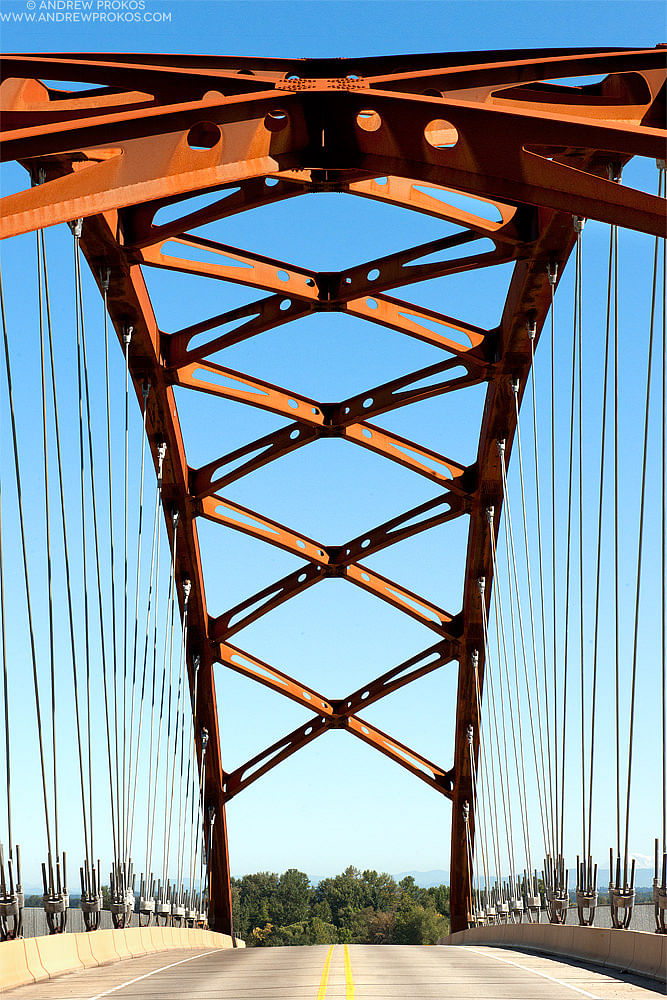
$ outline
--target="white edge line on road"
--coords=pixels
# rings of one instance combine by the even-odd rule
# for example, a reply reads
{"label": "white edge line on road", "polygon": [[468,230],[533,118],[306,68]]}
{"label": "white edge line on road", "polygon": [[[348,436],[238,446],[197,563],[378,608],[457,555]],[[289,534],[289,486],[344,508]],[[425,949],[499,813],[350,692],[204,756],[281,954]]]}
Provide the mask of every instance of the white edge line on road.
{"label": "white edge line on road", "polygon": [[221,949],[217,949],[189,957],[154,970],[143,975],[134,978],[88,998],[88,1000],[98,1000],[126,987],[166,970],[171,968],[214,953]]}
{"label": "white edge line on road", "polygon": [[507,959],[502,958],[497,955],[482,951],[470,946],[464,946],[469,950],[485,957],[493,958],[497,961],[514,966],[518,968],[541,977],[554,983],[569,989],[593,1000],[602,1000],[599,996],[576,986],[574,986],[567,982],[551,976],[546,973],[533,969]]}

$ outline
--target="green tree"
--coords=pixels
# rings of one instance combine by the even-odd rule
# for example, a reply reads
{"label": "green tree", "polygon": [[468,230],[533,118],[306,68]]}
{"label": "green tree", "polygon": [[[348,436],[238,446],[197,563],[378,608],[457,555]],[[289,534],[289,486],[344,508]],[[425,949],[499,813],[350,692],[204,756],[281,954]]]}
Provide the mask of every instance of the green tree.
{"label": "green tree", "polygon": [[280,924],[289,925],[308,920],[309,915],[309,908],[311,893],[310,881],[306,874],[295,869],[289,869],[280,877],[276,895],[276,916],[280,915]]}
{"label": "green tree", "polygon": [[434,944],[449,932],[449,924],[446,918],[439,914],[435,910],[425,909],[421,904],[413,907],[400,910],[396,913],[393,937],[393,944]]}

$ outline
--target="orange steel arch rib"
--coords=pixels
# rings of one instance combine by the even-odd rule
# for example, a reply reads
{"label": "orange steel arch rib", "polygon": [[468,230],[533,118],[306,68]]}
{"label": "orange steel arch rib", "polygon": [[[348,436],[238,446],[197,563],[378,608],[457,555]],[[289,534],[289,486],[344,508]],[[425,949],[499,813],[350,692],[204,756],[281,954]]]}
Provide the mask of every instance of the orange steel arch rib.
{"label": "orange steel arch rib", "polygon": [[[551,302],[547,263],[563,268],[573,244],[573,214],[662,236],[666,211],[663,200],[608,180],[609,164],[623,165],[631,156],[664,157],[665,51],[661,48],[643,50],[543,50],[315,60],[143,55],[7,55],[2,66],[3,159],[17,160],[45,183],[2,199],[2,237],[84,217],[82,246],[94,275],[110,268],[109,312],[120,337],[126,324],[134,325],[130,373],[139,398],[145,377],[153,384],[146,426],[155,462],[160,441],[168,442],[163,495],[168,531],[173,508],[181,514],[176,573],[193,584],[189,605],[188,662],[201,655],[197,721],[210,732],[205,795],[218,814],[211,846],[212,925],[232,929],[225,804],[247,785],[330,728],[345,728],[452,800],[451,890],[452,930],[465,926],[468,889],[463,803],[473,801],[465,728],[477,720],[470,655],[478,649],[483,677],[483,631],[477,579],[485,576],[487,609],[492,577],[485,508],[502,506],[501,475],[495,441],[503,437],[510,452],[515,423],[510,378],[519,379],[522,394],[531,365],[526,323],[540,331]],[[231,636],[282,603],[329,577],[340,576],[437,632],[436,644],[335,702],[230,643]],[[343,437],[443,486],[441,495],[339,546],[328,545],[224,499],[226,485],[322,437]],[[190,229],[238,212],[316,191],[338,191],[412,209],[460,226],[458,234],[335,273],[312,271],[189,235]],[[348,313],[443,349],[443,361],[341,402],[316,401],[211,362],[211,354],[270,329],[322,310]],[[358,710],[453,660],[460,662],[452,767],[444,770],[359,718]],[[229,774],[222,768],[213,673],[216,661],[315,711],[312,720]],[[197,532],[200,516],[249,534],[303,558],[305,566],[214,619],[207,611]],[[470,516],[462,607],[449,612],[364,567],[363,556],[461,515]],[[482,382],[487,387],[476,463],[468,467],[379,428],[372,419],[399,406]],[[187,463],[173,392],[175,384],[239,401],[291,418],[289,425],[197,469]],[[257,301],[167,336],[158,329],[141,266],[166,268],[248,285],[265,293]],[[488,331],[392,297],[392,289],[422,280],[513,261],[513,273],[499,327]],[[155,213],[196,193],[219,191],[220,201],[196,212],[184,201],[181,219],[155,226]],[[497,223],[446,204],[448,191],[490,201],[500,214]],[[56,89],[43,79],[90,83],[91,90]],[[597,76],[603,80],[578,87],[552,81]],[[480,251],[479,240],[491,241],[493,250]]]}

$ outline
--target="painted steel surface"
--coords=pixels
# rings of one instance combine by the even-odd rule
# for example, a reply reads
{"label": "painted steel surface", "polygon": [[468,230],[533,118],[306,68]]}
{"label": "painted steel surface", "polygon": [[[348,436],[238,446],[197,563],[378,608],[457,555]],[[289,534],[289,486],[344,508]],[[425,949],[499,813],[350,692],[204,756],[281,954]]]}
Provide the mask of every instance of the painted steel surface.
{"label": "painted steel surface", "polygon": [[[477,579],[484,575],[489,605],[492,575],[485,508],[494,505],[496,531],[503,497],[496,439],[504,439],[508,456],[515,428],[513,379],[523,392],[531,365],[527,323],[539,333],[552,301],[546,264],[557,264],[559,277],[574,243],[573,214],[659,235],[665,232],[663,200],[609,180],[609,166],[621,167],[632,155],[664,157],[665,51],[649,50],[543,50],[324,60],[237,59],[229,57],[133,55],[8,55],[2,63],[2,157],[19,161],[44,182],[1,200],[3,238],[83,217],[82,247],[97,281],[110,268],[109,311],[120,339],[128,323],[135,328],[129,371],[139,400],[145,378],[152,383],[146,430],[156,466],[158,443],[167,442],[163,497],[168,532],[174,507],[180,515],[176,576],[191,579],[187,661],[193,683],[192,656],[201,656],[197,722],[209,730],[205,799],[218,812],[211,852],[213,927],[232,930],[225,803],[254,780],[331,727],[346,729],[425,781],[453,802],[451,862],[453,930],[465,926],[468,888],[463,802],[473,802],[465,730],[477,717],[471,655],[477,649],[483,678],[483,633]],[[227,641],[234,633],[325,578],[344,578],[437,632],[437,644],[335,702]],[[443,486],[442,495],[340,546],[330,546],[224,499],[226,485],[322,437],[345,438]],[[189,234],[197,226],[256,207],[317,191],[339,191],[425,213],[461,227],[455,235],[337,272],[316,272]],[[336,311],[372,322],[443,349],[444,361],[340,402],[313,400],[211,362],[211,354],[317,311]],[[230,774],[222,768],[213,672],[217,661],[315,711],[313,719]],[[454,659],[459,663],[457,718],[450,765],[440,768],[356,715],[367,704]],[[202,516],[303,557],[305,566],[215,618],[207,612],[197,527]],[[366,568],[361,559],[401,539],[465,514],[471,521],[461,607],[447,610]],[[483,382],[487,387],[476,462],[469,467],[377,427],[373,418],[403,405]],[[197,469],[188,465],[172,386],[188,387],[289,417],[291,424]],[[240,283],[269,293],[256,301],[170,335],[160,331],[141,270],[146,265]],[[514,270],[499,324],[490,331],[392,297],[392,290],[418,281],[510,262]],[[446,203],[457,192],[481,200],[479,216]],[[187,208],[189,195],[220,191],[219,201],[195,212]],[[61,91],[41,80],[90,82],[91,91]],[[156,226],[158,210],[182,202],[181,218]],[[593,74],[604,76],[600,83],[572,86],[550,82]],[[494,206],[499,221],[489,222],[481,208]]]}

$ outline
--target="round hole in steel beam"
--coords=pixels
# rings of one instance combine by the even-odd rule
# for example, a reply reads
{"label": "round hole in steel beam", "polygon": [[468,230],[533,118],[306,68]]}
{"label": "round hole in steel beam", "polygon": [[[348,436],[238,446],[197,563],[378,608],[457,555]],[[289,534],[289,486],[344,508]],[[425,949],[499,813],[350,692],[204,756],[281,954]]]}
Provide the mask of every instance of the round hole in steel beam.
{"label": "round hole in steel beam", "polygon": [[302,583],[306,581],[307,577],[307,573],[303,572],[298,576],[297,581],[298,583]]}
{"label": "round hole in steel beam", "polygon": [[449,122],[443,119],[434,119],[427,124],[424,130],[424,135],[428,143],[435,148],[441,149],[455,146],[458,141],[459,134],[456,128]]}
{"label": "round hole in steel beam", "polygon": [[289,282],[290,278],[289,274],[283,270],[279,270],[277,273],[277,277],[283,282]]}
{"label": "round hole in steel beam", "polygon": [[291,299],[283,299],[280,303],[280,309],[281,311],[285,311],[289,309],[291,307],[292,303]]}
{"label": "round hole in steel beam", "polygon": [[368,690],[367,690],[363,692],[361,696],[362,700],[366,700],[370,695],[370,691]]}
{"label": "round hole in steel beam", "polygon": [[363,408],[370,408],[373,404],[374,400],[373,397],[367,397],[363,402]]}
{"label": "round hole in steel beam", "polygon": [[297,401],[293,399],[289,399],[288,401],[288,405],[293,409],[298,409],[299,405]]}
{"label": "round hole in steel beam", "polygon": [[300,431],[299,429],[295,429],[291,431],[290,436],[291,439],[294,440],[298,439],[300,435]]}
{"label": "round hole in steel beam", "polygon": [[217,145],[221,139],[221,131],[218,125],[212,122],[203,121],[196,124],[189,130],[187,137],[187,141],[190,148],[198,150],[211,149]]}
{"label": "round hole in steel beam", "polygon": [[370,544],[370,540],[368,537],[361,542],[361,548],[365,549],[366,547],[367,549]]}
{"label": "round hole in steel beam", "polygon": [[366,301],[367,306],[371,309],[375,310],[378,308],[378,304],[377,300],[372,298],[368,298]]}
{"label": "round hole in steel beam", "polygon": [[272,110],[265,116],[264,123],[265,128],[272,132],[278,132],[283,130],[287,125],[289,120],[286,112],[280,109]]}
{"label": "round hole in steel beam", "polygon": [[367,428],[362,428],[362,434],[365,438],[370,439],[372,438],[372,432]]}
{"label": "round hole in steel beam", "polygon": [[367,280],[374,281],[378,279],[380,275],[380,270],[377,268],[372,268],[367,274]]}
{"label": "round hole in steel beam", "polygon": [[369,109],[361,110],[357,115],[356,120],[357,125],[363,130],[369,132],[376,132],[382,127],[382,120],[380,116],[376,111]]}
{"label": "round hole in steel beam", "polygon": [[315,283],[314,279],[310,278],[307,278],[305,284],[309,287],[314,287]]}
{"label": "round hole in steel beam", "polygon": [[279,179],[274,177],[266,177],[264,182],[266,187],[274,187],[279,184]]}

